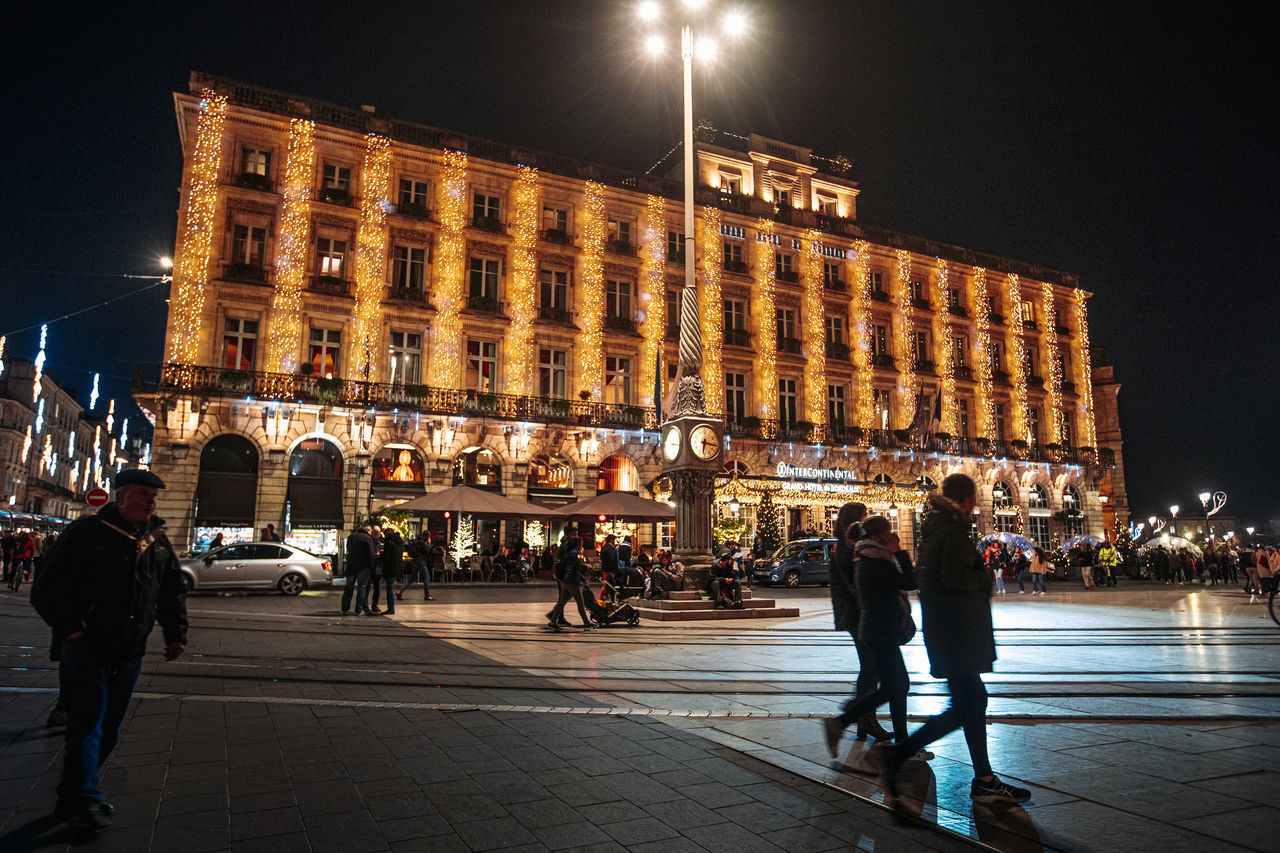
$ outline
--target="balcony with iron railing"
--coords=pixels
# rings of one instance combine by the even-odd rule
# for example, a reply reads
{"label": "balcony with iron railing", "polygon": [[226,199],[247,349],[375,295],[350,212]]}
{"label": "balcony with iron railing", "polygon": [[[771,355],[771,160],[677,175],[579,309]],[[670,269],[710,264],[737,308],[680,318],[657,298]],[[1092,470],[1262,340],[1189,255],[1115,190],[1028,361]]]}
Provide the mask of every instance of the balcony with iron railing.
{"label": "balcony with iron railing", "polygon": [[732,328],[727,328],[724,332],[724,344],[730,346],[749,348],[751,345],[751,338],[750,334],[746,329]]}
{"label": "balcony with iron railing", "polygon": [[393,301],[397,301],[418,304],[426,302],[426,293],[420,286],[414,287],[400,287],[392,286],[388,292],[387,299]]}
{"label": "balcony with iron railing", "polygon": [[467,299],[467,310],[471,312],[500,315],[505,313],[505,303],[502,302],[492,297],[480,295],[469,295]]}
{"label": "balcony with iron railing", "polygon": [[741,275],[746,275],[750,272],[747,262],[726,259],[722,262],[724,271]]}
{"label": "balcony with iron railing", "polygon": [[637,328],[635,320],[630,317],[614,315],[606,318],[605,322],[605,326],[608,330],[630,333],[635,333]]}
{"label": "balcony with iron railing", "polygon": [[430,221],[432,218],[430,210],[425,204],[410,202],[403,202],[396,204],[392,212],[396,215],[402,216],[421,221]]}
{"label": "balcony with iron railing", "polygon": [[792,270],[778,270],[775,275],[777,283],[792,284],[797,284],[799,281],[799,273]]}
{"label": "balcony with iron railing", "polygon": [[826,356],[828,360],[845,361],[849,361],[850,355],[850,349],[848,344],[837,342],[826,344]]}
{"label": "balcony with iron railing", "polygon": [[606,250],[612,253],[624,255],[630,257],[635,257],[637,253],[636,247],[626,240],[609,240],[606,244]]}
{"label": "balcony with iron railing", "polygon": [[471,225],[475,228],[492,233],[503,233],[505,229],[500,217],[495,215],[476,215],[472,217]]}
{"label": "balcony with iron railing", "polygon": [[[655,409],[625,404],[489,393],[472,390],[435,388],[427,385],[371,382],[258,371],[244,371],[172,363],[135,367],[134,394],[155,397],[158,407],[178,396],[302,404],[417,413],[447,417],[470,416],[630,429],[658,429]],[[733,439],[799,442],[870,447],[888,451],[946,454],[961,456],[1094,466],[1114,464],[1114,452],[1103,449],[949,436],[945,434],[922,435],[903,430],[864,429],[850,425],[816,425],[803,421],[777,420],[746,416],[727,419],[726,430]],[[25,425],[5,422],[0,429],[24,429]],[[144,372],[153,374],[154,380],[143,379]]]}
{"label": "balcony with iron railing", "polygon": [[573,244],[572,238],[566,230],[562,229],[545,229],[542,235],[544,240],[554,244],[568,246]]}
{"label": "balcony with iron railing", "polygon": [[321,188],[317,196],[317,200],[324,203],[338,206],[349,207],[353,205],[355,199],[347,188],[333,186]]}
{"label": "balcony with iron railing", "polygon": [[259,264],[238,262],[224,265],[222,278],[225,280],[256,284],[267,284],[267,271]]}
{"label": "balcony with iron railing", "polygon": [[315,275],[310,278],[308,289],[314,292],[331,295],[350,296],[350,283],[343,278],[325,275]]}
{"label": "balcony with iron railing", "polygon": [[244,172],[233,175],[231,182],[233,186],[265,192],[274,192],[275,188],[274,183],[269,176],[251,172]]}
{"label": "balcony with iron railing", "polygon": [[844,292],[847,290],[847,286],[845,282],[837,278],[826,278],[823,283],[824,289],[835,292]]}
{"label": "balcony with iron railing", "polygon": [[777,337],[777,352],[798,355],[802,354],[802,343],[799,339],[791,337]]}
{"label": "balcony with iron railing", "polygon": [[538,319],[542,321],[558,323],[572,323],[572,312],[562,307],[546,305],[541,305],[538,309]]}

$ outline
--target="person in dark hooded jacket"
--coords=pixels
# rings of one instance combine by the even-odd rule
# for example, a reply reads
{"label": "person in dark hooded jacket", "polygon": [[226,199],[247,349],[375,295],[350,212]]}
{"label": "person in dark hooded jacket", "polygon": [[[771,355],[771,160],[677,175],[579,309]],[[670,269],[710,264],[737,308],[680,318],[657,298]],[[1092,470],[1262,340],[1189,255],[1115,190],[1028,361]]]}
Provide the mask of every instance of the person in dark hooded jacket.
{"label": "person in dark hooded jacket", "polygon": [[[902,549],[886,518],[875,515],[860,526],[865,538],[856,542],[855,584],[860,610],[858,632],[859,647],[876,661],[877,683],[874,690],[861,689],[855,701],[847,705],[842,714],[824,719],[824,729],[830,754],[835,758],[840,737],[849,724],[876,710],[882,704],[889,703],[895,738],[900,741],[906,738],[906,712],[909,681],[899,646],[910,640],[905,614],[909,611],[904,592],[915,587],[915,579],[909,557]],[[934,756],[922,750],[918,756],[928,759]]]}
{"label": "person in dark hooded jacket", "polygon": [[898,775],[903,762],[930,743],[962,727],[974,769],[970,798],[980,802],[1023,802],[1031,797],[1030,791],[1007,784],[993,775],[986,748],[986,721],[987,693],[980,674],[992,671],[996,655],[990,604],[992,577],[980,557],[970,535],[972,514],[977,502],[976,484],[965,474],[951,474],[941,483],[941,495],[931,496],[922,529],[917,569],[925,644],[933,677],[947,680],[952,704],[943,712],[930,718],[906,740],[898,742],[886,755],[884,780],[890,801],[898,805]]}
{"label": "person in dark hooded jacket", "polygon": [[57,814],[70,817],[74,829],[93,832],[109,826],[114,810],[98,788],[99,769],[117,742],[150,635],[157,620],[163,628],[166,660],[174,660],[184,652],[187,636],[184,581],[175,552],[166,537],[164,520],[154,516],[157,490],[165,487],[162,479],[148,471],[127,468],[115,477],[116,499],[96,513],[71,523],[50,554],[33,587],[32,604],[53,630],[59,669],[60,692],[68,717],[62,777],[58,787]]}

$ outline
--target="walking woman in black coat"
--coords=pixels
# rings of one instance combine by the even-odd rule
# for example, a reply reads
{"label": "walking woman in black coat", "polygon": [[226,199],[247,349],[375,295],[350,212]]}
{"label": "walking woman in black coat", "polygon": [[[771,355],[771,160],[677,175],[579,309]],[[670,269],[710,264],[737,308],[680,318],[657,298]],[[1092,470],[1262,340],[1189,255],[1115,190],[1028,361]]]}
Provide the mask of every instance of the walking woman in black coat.
{"label": "walking woman in black coat", "polygon": [[855,543],[855,586],[860,609],[858,629],[859,648],[874,659],[879,682],[873,692],[862,692],[840,715],[824,719],[824,731],[829,751],[834,759],[837,755],[838,745],[846,726],[888,702],[895,738],[900,741],[906,738],[906,705],[909,683],[900,648],[914,633],[914,625],[909,622],[909,610],[904,592],[915,587],[914,572],[908,554],[900,549],[897,534],[893,532],[887,519],[877,516],[866,520],[861,526],[862,540]]}

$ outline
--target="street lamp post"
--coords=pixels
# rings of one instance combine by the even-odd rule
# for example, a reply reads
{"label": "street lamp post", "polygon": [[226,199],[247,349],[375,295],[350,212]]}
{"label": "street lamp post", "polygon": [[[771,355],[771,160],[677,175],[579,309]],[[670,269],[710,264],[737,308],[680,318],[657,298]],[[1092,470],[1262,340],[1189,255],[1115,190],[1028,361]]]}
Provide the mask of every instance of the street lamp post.
{"label": "street lamp post", "polygon": [[[723,466],[724,422],[707,411],[705,387],[701,375],[703,359],[696,278],[695,165],[693,114],[693,67],[694,51],[693,14],[709,4],[695,0],[684,0],[681,27],[681,49],[683,80],[683,144],[685,281],[679,305],[679,364],[675,406],[670,418],[661,425],[660,447],[664,474],[670,476],[676,509],[674,551],[686,567],[687,581],[697,586],[710,569],[712,541],[712,504],[715,478]],[[658,4],[649,1],[641,6],[641,17],[652,23],[658,16]],[[649,41],[651,53],[660,48],[660,42],[652,36]],[[741,30],[740,17],[732,26]]]}

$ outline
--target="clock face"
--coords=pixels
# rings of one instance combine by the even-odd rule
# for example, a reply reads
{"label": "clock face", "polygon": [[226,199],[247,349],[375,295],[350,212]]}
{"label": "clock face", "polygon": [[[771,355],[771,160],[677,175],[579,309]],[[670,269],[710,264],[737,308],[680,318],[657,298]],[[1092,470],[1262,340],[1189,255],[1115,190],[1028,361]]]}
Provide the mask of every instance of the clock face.
{"label": "clock face", "polygon": [[699,425],[690,433],[690,449],[700,459],[710,459],[716,455],[720,448],[720,437],[712,427],[705,425]]}
{"label": "clock face", "polygon": [[682,436],[678,427],[672,427],[667,430],[663,440],[663,451],[665,458],[669,461],[674,461],[679,454],[681,445]]}

